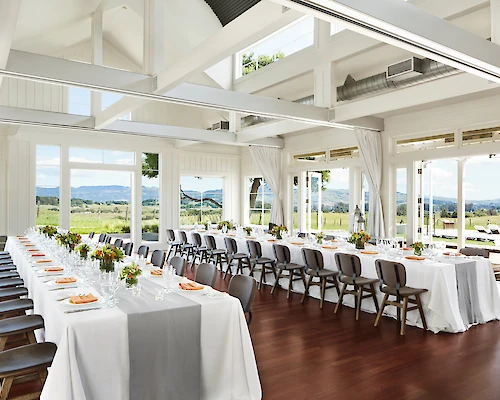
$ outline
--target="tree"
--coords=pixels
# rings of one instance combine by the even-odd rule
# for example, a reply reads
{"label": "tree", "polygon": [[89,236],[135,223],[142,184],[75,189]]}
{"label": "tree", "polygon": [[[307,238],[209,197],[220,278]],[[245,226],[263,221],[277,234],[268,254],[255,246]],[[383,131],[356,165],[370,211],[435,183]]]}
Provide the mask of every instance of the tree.
{"label": "tree", "polygon": [[441,209],[440,214],[441,218],[449,218],[449,214],[446,206],[443,205]]}
{"label": "tree", "polygon": [[402,203],[397,206],[397,216],[403,216],[407,215],[407,207],[406,203]]}
{"label": "tree", "polygon": [[258,191],[261,185],[262,179],[262,178],[258,177],[260,178],[254,178],[250,179],[252,183],[252,185],[250,191],[250,209],[255,208]]}
{"label": "tree", "polygon": [[144,153],[142,163],[142,175],[151,179],[156,178],[159,174],[159,155],[154,153]]}
{"label": "tree", "polygon": [[251,73],[260,68],[262,68],[286,56],[282,51],[278,51],[278,52],[272,55],[258,55],[256,60],[254,52],[248,53],[244,53],[241,58],[242,72],[243,76]]}

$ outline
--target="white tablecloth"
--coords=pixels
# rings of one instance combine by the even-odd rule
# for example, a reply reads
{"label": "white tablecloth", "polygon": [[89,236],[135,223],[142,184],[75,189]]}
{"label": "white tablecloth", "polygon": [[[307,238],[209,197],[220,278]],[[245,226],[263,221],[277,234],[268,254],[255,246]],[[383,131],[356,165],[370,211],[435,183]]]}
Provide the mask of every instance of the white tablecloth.
{"label": "white tablecloth", "polygon": [[[401,259],[397,260],[405,265],[407,274],[407,285],[411,287],[429,289],[421,297],[428,329],[436,333],[441,331],[450,332],[463,332],[470,327],[464,325],[462,320],[459,307],[455,266],[444,259],[440,261],[416,261]],[[476,266],[480,308],[485,321],[500,319],[500,300],[493,271],[489,260],[482,258],[474,258]],[[358,254],[361,260],[362,270],[362,275],[368,278],[378,278],[375,266],[375,260],[383,255],[368,255]],[[325,269],[338,270],[333,255],[338,251],[351,252],[345,249],[334,250],[319,248],[324,257]],[[291,255],[291,262],[303,265],[302,246],[289,244],[281,242],[289,247]],[[407,314],[407,323],[423,328],[418,311],[412,311]],[[260,240],[264,257],[274,258],[272,243],[265,240]],[[245,237],[231,236],[237,241],[238,251],[248,253]],[[362,310],[370,312],[376,312],[372,299],[368,298],[362,301]],[[337,302],[338,297],[335,289],[330,289],[326,292],[325,301]],[[224,234],[214,234],[218,248],[225,249]],[[303,283],[299,280],[294,282],[294,292],[304,293]],[[385,315],[396,317],[396,308],[388,305],[385,309]],[[320,298],[320,290],[318,286],[310,287],[310,296]],[[354,296],[345,295],[344,304],[354,306]],[[274,284],[275,277],[271,274],[267,274],[267,284]],[[281,278],[280,285],[286,290],[289,280]],[[377,289],[377,297],[380,305],[384,295]],[[260,272],[255,272],[257,280]],[[200,233],[204,235],[211,233]]]}
{"label": "white tablecloth", "polygon": [[[44,340],[57,343],[58,349],[41,397],[47,400],[129,400],[129,357],[127,323],[127,315],[116,307],[89,312],[65,314],[63,307],[54,298],[55,292],[49,291],[18,247],[16,238],[9,238],[6,247],[11,255],[35,305],[34,312],[43,316],[45,321]],[[190,293],[185,295],[201,305],[202,399],[211,400],[254,400],[261,399],[261,389],[252,344],[244,315],[239,301],[233,297],[213,298]],[[163,284],[162,280],[146,276],[140,279],[153,279],[156,283]]]}

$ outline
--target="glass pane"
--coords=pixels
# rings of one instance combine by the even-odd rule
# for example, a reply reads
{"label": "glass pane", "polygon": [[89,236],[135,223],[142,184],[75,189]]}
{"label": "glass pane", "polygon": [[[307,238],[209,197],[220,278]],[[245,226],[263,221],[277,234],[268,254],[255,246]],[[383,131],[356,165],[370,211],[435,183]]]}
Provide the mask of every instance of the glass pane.
{"label": "glass pane", "polygon": [[299,192],[298,187],[299,177],[294,175],[293,180],[293,218],[292,216],[293,222],[293,229],[298,229],[299,225],[298,207],[299,205]]}
{"label": "glass pane", "polygon": [[83,115],[90,116],[91,112],[91,91],[86,89],[72,87],[68,87],[68,113],[73,114]]}
{"label": "glass pane", "polygon": [[131,210],[130,206],[131,196],[131,173],[119,171],[105,171],[81,170],[73,169],[71,173],[71,230],[77,233],[85,234],[92,231],[100,233],[111,233],[123,238],[130,238],[130,222]]}
{"label": "glass pane", "polygon": [[[36,171],[36,225],[50,225],[59,226],[59,211],[60,181],[60,166],[37,166]],[[38,156],[38,146],[37,148],[37,158]]]}
{"label": "glass pane", "polygon": [[60,165],[60,146],[54,146],[36,145],[36,165]]}
{"label": "glass pane", "polygon": [[181,201],[180,209],[181,225],[189,225],[200,224],[206,221],[210,221],[212,223],[216,223],[222,221],[223,209],[223,186],[224,182],[223,178],[215,177],[187,176],[182,176],[180,181],[181,185],[180,191]]}
{"label": "glass pane", "polygon": [[92,149],[71,147],[69,150],[69,162],[94,163],[103,163],[103,150],[99,149]]}
{"label": "glass pane", "polygon": [[159,154],[153,153],[143,153],[142,156],[142,239],[145,241],[159,241],[159,234],[160,230],[159,223],[159,214],[160,210],[159,197],[159,184],[160,180],[159,167]]}
{"label": "glass pane", "polygon": [[135,162],[134,157],[134,152],[103,150],[103,157],[104,163],[108,164],[127,165],[134,165]]}
{"label": "glass pane", "polygon": [[330,170],[328,174],[323,173],[323,185],[326,189],[322,192],[323,218],[323,222],[322,231],[333,233],[336,231],[349,231],[349,168],[339,168]]}
{"label": "glass pane", "polygon": [[396,236],[406,237],[407,206],[407,168],[398,168],[396,171]]}
{"label": "glass pane", "polygon": [[369,206],[369,185],[367,180],[365,174],[363,174],[362,183],[362,198],[364,199],[364,203],[362,206],[364,207],[364,211],[366,223],[366,227],[368,227],[369,222],[368,218]]}

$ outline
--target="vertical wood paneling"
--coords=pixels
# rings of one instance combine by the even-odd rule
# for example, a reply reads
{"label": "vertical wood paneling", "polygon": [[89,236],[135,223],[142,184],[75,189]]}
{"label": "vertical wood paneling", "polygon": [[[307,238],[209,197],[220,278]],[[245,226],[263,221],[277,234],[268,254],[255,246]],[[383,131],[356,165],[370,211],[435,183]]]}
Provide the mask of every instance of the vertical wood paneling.
{"label": "vertical wood paneling", "polygon": [[27,81],[26,84],[26,108],[34,109],[35,107],[35,82],[31,81]]}

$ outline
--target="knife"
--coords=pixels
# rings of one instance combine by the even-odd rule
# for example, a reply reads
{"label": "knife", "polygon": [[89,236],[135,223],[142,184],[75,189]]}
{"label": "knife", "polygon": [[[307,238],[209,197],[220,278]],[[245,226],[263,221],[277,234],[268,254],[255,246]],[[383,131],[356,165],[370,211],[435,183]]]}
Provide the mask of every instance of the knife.
{"label": "knife", "polygon": [[103,307],[96,307],[94,308],[89,308],[74,310],[70,310],[64,311],[65,314],[81,312],[87,311],[98,310],[99,310]]}
{"label": "knife", "polygon": [[50,289],[49,290],[49,291],[53,291],[66,289],[73,288],[78,288],[78,286],[64,286],[66,287],[61,287]]}

